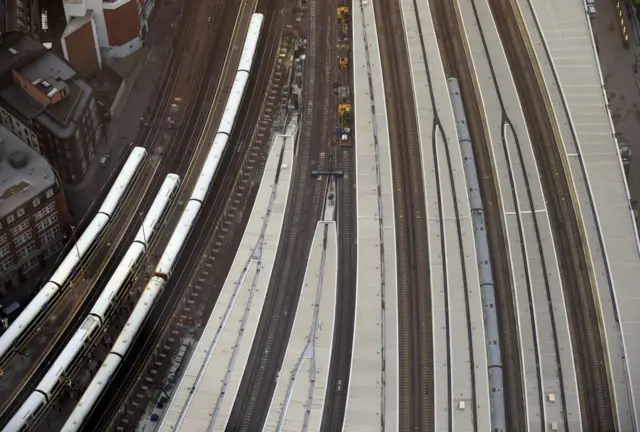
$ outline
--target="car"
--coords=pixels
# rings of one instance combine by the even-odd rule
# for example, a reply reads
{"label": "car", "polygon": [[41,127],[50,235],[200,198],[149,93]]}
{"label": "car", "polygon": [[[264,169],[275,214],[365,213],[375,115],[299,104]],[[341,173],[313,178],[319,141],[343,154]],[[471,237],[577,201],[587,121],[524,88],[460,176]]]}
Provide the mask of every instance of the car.
{"label": "car", "polygon": [[100,158],[100,165],[103,167],[105,167],[108,163],[110,159],[111,156],[108,153]]}

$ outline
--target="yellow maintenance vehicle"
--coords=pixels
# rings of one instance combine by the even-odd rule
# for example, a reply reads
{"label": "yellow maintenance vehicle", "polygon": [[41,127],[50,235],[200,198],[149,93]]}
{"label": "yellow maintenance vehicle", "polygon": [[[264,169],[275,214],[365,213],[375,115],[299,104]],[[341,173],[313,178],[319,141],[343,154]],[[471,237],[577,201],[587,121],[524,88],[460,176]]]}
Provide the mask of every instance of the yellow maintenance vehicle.
{"label": "yellow maintenance vehicle", "polygon": [[351,111],[352,107],[350,103],[342,103],[338,105],[338,115],[339,127],[336,132],[336,139],[340,142],[340,146],[345,147],[351,146]]}
{"label": "yellow maintenance vehicle", "polygon": [[349,26],[349,6],[338,6],[337,11],[338,23],[340,28],[339,31],[339,42],[348,42]]}
{"label": "yellow maintenance vehicle", "polygon": [[340,57],[339,59],[339,63],[340,69],[341,69],[345,70],[349,68],[349,61],[348,57]]}
{"label": "yellow maintenance vehicle", "polygon": [[338,111],[339,123],[342,128],[350,126],[351,120],[351,103],[341,103],[338,107]]}

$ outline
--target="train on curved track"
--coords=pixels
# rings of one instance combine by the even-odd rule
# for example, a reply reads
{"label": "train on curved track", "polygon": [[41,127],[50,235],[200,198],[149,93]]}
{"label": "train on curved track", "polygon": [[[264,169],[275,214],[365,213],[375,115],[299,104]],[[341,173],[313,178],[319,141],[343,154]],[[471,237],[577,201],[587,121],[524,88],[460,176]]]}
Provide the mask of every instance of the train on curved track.
{"label": "train on curved track", "polygon": [[77,431],[81,428],[112,379],[117,370],[134,343],[139,332],[172,274],[176,264],[188,237],[196,223],[202,206],[212,187],[215,175],[230,141],[230,136],[234,127],[247,86],[250,72],[252,68],[264,20],[263,14],[254,14],[251,20],[236,74],[218,129],[191,196],[186,204],[180,219],[157,265],[154,273],[141,296],[123,330],[62,429],[63,432]]}
{"label": "train on curved track", "polygon": [[480,191],[480,185],[476,168],[471,137],[469,132],[459,85],[456,78],[448,78],[448,84],[458,135],[459,144],[463,158],[463,164],[465,173],[476,246],[476,251],[483,304],[485,337],[490,388],[491,423],[493,432],[506,432],[506,411],[504,397],[504,389],[498,315],[495,307],[496,301],[494,283],[484,213],[484,207]]}
{"label": "train on curved track", "polygon": [[0,337],[0,365],[3,364],[14,348],[19,346],[23,339],[46,313],[47,307],[55,302],[59,296],[67,287],[77,272],[81,264],[89,255],[98,242],[115,213],[124,201],[148,154],[147,149],[140,147],[135,147],[132,151],[99,210],[91,222],[50,278],[24,310]]}
{"label": "train on curved track", "polygon": [[123,295],[134,280],[135,276],[145,257],[155,235],[159,230],[170,206],[180,186],[180,177],[175,174],[169,174],[164,181],[135,238],[128,250],[109,280],[98,299],[80,327],[72,337],[56,360],[35,389],[4,428],[6,432],[18,431],[29,425],[66,384],[70,371],[72,371],[77,359],[81,358],[94,343],[105,323],[119,303]]}

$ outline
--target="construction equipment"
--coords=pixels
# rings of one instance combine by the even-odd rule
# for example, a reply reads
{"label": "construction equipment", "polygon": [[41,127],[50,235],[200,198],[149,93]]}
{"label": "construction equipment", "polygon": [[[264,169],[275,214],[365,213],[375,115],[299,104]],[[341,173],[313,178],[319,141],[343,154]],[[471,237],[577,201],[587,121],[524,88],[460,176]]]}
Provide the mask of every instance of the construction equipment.
{"label": "construction equipment", "polygon": [[351,113],[352,107],[350,103],[340,103],[338,107],[338,113],[339,127],[340,128],[336,129],[335,138],[339,141],[341,146],[350,146],[351,144],[350,136],[351,128]]}
{"label": "construction equipment", "polygon": [[350,125],[351,123],[351,104],[347,103],[341,103],[338,107],[338,113],[340,126],[343,128]]}
{"label": "construction equipment", "polygon": [[345,70],[349,68],[349,61],[348,57],[340,57],[339,59],[339,63],[340,69],[341,69]]}
{"label": "construction equipment", "polygon": [[348,41],[349,27],[348,25],[349,21],[349,6],[338,6],[337,11],[338,21],[340,29],[339,32],[339,42],[343,43]]}
{"label": "construction equipment", "polygon": [[347,6],[338,6],[337,8],[337,12],[338,20],[340,24],[347,22],[349,18],[349,7]]}

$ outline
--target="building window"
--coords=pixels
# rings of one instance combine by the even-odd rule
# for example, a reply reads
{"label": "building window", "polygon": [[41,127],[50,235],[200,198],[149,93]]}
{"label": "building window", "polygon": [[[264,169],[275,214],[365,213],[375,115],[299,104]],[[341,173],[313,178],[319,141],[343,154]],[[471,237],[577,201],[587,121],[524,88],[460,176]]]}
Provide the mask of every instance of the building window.
{"label": "building window", "polygon": [[28,273],[34,269],[38,267],[39,264],[38,257],[34,257],[30,259],[22,266],[22,270],[24,274]]}
{"label": "building window", "polygon": [[23,222],[11,229],[12,236],[14,236],[14,237],[29,227],[29,220],[28,220],[23,221]]}
{"label": "building window", "polygon": [[14,215],[9,215],[6,219],[8,224],[9,224],[13,223],[15,219]]}
{"label": "building window", "polygon": [[[0,272],[3,272],[9,269],[12,265],[12,257],[9,257],[0,262]],[[10,279],[10,276],[11,275],[5,275],[9,277],[6,277],[5,281]]]}
{"label": "building window", "polygon": [[55,203],[51,203],[39,211],[34,215],[34,220],[37,221],[41,220],[43,218],[55,210]]}
{"label": "building window", "polygon": [[55,255],[62,249],[63,245],[62,241],[60,241],[46,249],[44,256],[45,261]]}
{"label": "building window", "polygon": [[17,215],[18,217],[22,217],[25,213],[24,209],[22,208],[21,208],[17,210]]}
{"label": "building window", "polygon": [[7,234],[3,234],[1,235],[0,236],[0,244],[2,244],[6,242],[7,238]]}
{"label": "building window", "polygon": [[57,214],[53,214],[45,219],[39,223],[38,222],[37,228],[38,232],[41,232],[47,228],[53,225],[57,222]]}
{"label": "building window", "polygon": [[47,244],[53,240],[61,233],[61,229],[60,225],[56,225],[55,227],[51,229],[46,232],[40,237],[43,244]]}
{"label": "building window", "polygon": [[4,257],[9,254],[10,250],[10,245],[8,244],[1,248],[0,249],[0,258]]}
{"label": "building window", "polygon": [[51,198],[54,194],[53,189],[48,189],[45,194],[46,198]]}
{"label": "building window", "polygon": [[28,241],[32,239],[32,231],[30,230],[28,231],[27,231],[21,235],[15,238],[14,242],[16,247],[20,246]]}
{"label": "building window", "polygon": [[18,255],[21,259],[25,259],[36,249],[35,242],[32,241],[32,242],[18,251]]}
{"label": "building window", "polygon": [[33,207],[37,207],[40,203],[40,198],[35,198],[32,202]]}

